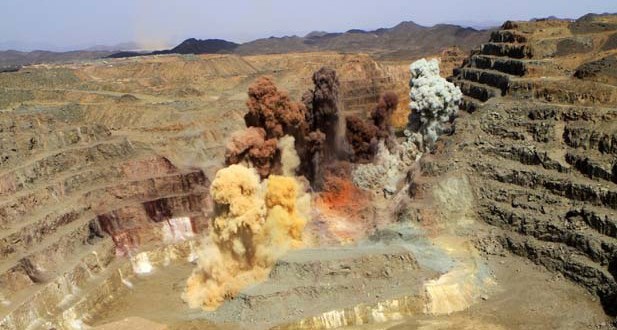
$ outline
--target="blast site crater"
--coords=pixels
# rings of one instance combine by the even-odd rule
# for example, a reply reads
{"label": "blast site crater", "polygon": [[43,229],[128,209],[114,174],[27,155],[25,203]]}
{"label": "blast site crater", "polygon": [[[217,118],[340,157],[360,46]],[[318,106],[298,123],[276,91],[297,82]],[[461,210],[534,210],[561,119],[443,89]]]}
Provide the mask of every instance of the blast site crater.
{"label": "blast site crater", "polygon": [[[498,29],[473,33],[465,39],[473,50],[427,48],[422,54],[406,49],[388,49],[383,44],[339,54],[345,38],[370,38],[423,28],[409,23],[381,31],[349,31],[341,35],[313,34],[296,50],[297,40],[265,39],[241,45],[221,43],[229,54],[181,55],[168,52],[130,57],[29,65],[0,72],[0,329],[120,329],[318,329],[343,328],[374,329],[528,329],[614,329],[617,310],[617,87],[614,67],[616,15],[588,15],[576,20],[507,21]],[[201,49],[200,40],[191,40],[191,49]],[[273,54],[261,55],[262,48],[273,46]]]}

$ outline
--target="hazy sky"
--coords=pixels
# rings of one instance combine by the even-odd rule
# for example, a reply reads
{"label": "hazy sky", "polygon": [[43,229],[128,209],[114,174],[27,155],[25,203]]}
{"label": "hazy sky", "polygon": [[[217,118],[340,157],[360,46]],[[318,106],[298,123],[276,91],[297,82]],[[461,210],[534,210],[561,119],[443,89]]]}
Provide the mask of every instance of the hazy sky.
{"label": "hazy sky", "polygon": [[144,43],[154,48],[174,44],[188,37],[207,38],[220,38],[240,42],[273,35],[303,35],[313,30],[344,31],[352,28],[371,29],[382,27],[390,27],[402,21],[411,20],[423,25],[432,25],[437,23],[496,24],[508,19],[524,19],[552,16],[575,18],[589,12],[617,12],[617,0],[379,0],[319,0],[307,1],[285,0],[41,0],[0,0],[0,48],[5,48],[9,45],[17,45],[22,48],[39,47],[62,49],[87,47],[99,44],[109,45],[130,41]]}

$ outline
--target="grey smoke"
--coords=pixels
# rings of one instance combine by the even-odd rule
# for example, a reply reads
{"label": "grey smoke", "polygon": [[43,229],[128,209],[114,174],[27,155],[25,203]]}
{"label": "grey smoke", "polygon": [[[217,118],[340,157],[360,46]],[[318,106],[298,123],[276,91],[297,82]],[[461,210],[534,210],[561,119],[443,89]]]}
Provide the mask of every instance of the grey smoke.
{"label": "grey smoke", "polygon": [[[430,150],[439,136],[443,133],[443,127],[458,110],[460,101],[463,98],[460,89],[440,76],[439,63],[436,59],[431,60],[421,59],[410,65],[411,76],[410,85],[411,112],[409,117],[407,135],[414,139],[421,145],[421,149]],[[421,134],[421,140],[417,141],[420,138],[417,133]]]}

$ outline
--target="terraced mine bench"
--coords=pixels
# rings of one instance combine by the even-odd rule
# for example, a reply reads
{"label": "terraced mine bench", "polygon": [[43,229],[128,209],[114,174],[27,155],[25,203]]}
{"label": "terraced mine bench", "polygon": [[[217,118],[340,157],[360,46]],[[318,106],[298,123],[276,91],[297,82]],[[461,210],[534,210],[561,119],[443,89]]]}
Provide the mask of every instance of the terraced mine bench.
{"label": "terraced mine bench", "polygon": [[[141,245],[162,240],[162,227],[171,219],[188,217],[196,232],[204,229],[209,182],[201,170],[181,171],[164,158],[153,155],[141,145],[135,145],[122,136],[113,136],[105,126],[95,125],[73,127],[41,113],[24,112],[16,115],[3,116],[0,125],[2,160],[0,167],[0,227],[2,231],[0,238],[0,327],[8,329],[23,328],[30,326],[69,326],[66,322],[78,321],[75,315],[71,316],[72,308],[92,290],[105,281],[113,281],[119,266],[127,262],[124,258],[116,259],[117,254],[125,254]],[[88,304],[98,304],[95,299]],[[123,217],[113,217],[121,213]]]}
{"label": "terraced mine bench", "polygon": [[[611,49],[611,37],[615,36],[615,31],[601,27],[602,23],[592,19],[585,24],[558,20],[545,20],[534,23],[526,22],[506,22],[500,30],[493,32],[489,41],[473,52],[469,59],[465,61],[462,67],[455,70],[450,80],[460,87],[465,96],[461,105],[462,109],[473,112],[485,102],[492,98],[511,94],[519,98],[527,97],[531,94],[536,98],[543,98],[550,102],[554,101],[568,103],[584,100],[594,104],[608,104],[617,102],[617,95],[614,87],[588,83],[582,81],[573,89],[569,77],[577,65],[571,66],[582,57],[592,58],[597,54],[605,53]],[[588,28],[581,28],[584,24]]]}
{"label": "terraced mine bench", "polygon": [[[578,283],[600,298],[606,312],[610,315],[617,315],[617,177],[617,88],[615,71],[609,64],[590,75],[577,73],[588,64],[615,56],[616,49],[610,45],[617,34],[617,15],[590,15],[575,21],[543,20],[535,22],[507,22],[491,36],[491,41],[471,56],[452,78],[466,96],[462,108],[470,112],[482,109],[479,113],[461,117],[458,122],[462,128],[443,145],[461,147],[456,150],[447,146],[443,152],[449,158],[464,157],[478,198],[478,216],[494,228],[487,240],[495,240],[507,250],[529,259]],[[440,170],[434,175],[445,175],[449,168],[462,168],[443,158],[445,165],[431,164]]]}

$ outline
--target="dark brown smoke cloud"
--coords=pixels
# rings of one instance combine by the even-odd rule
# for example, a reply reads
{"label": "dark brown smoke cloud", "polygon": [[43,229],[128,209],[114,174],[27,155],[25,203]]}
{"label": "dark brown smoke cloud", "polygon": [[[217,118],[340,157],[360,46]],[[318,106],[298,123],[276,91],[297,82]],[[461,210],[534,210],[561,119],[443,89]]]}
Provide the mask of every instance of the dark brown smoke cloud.
{"label": "dark brown smoke cloud", "polygon": [[279,138],[287,134],[294,136],[297,140],[299,136],[304,135],[308,127],[306,121],[306,107],[301,103],[292,101],[287,92],[278,89],[270,77],[260,77],[249,87],[248,94],[249,98],[247,102],[248,112],[245,116],[245,122],[247,127],[260,127],[265,130],[267,138]]}
{"label": "dark brown smoke cloud", "polygon": [[391,119],[392,115],[396,109],[398,104],[398,96],[393,92],[389,91],[381,95],[380,99],[376,107],[372,110],[371,114],[371,118],[374,124],[378,129],[378,133],[380,138],[386,138],[392,134]]}
{"label": "dark brown smoke cloud", "polygon": [[301,169],[302,173],[309,181],[313,189],[320,190],[323,186],[323,171],[322,167],[324,144],[327,136],[318,129],[309,133],[306,139],[305,151],[303,153],[304,157],[301,157]]}
{"label": "dark brown smoke cloud", "polygon": [[336,71],[330,68],[324,67],[314,73],[312,78],[314,87],[303,95],[302,100],[306,109],[306,121],[309,128],[309,133],[306,138],[307,146],[303,151],[301,172],[309,179],[314,189],[319,191],[323,189],[323,184],[324,180],[322,167],[335,161],[341,153],[339,142],[339,109],[338,107],[340,83],[337,76]]}
{"label": "dark brown smoke cloud", "polygon": [[280,170],[280,153],[277,149],[277,140],[286,135],[295,137],[295,147],[301,162],[298,174],[303,175],[308,179],[314,189],[321,190],[323,186],[323,166],[334,162],[342,152],[338,137],[343,135],[339,131],[339,81],[335,70],[324,67],[313,74],[314,87],[303,95],[302,102],[294,102],[285,91],[278,89],[270,77],[261,77],[249,86],[247,105],[248,111],[244,118],[247,130],[233,135],[226,149],[226,161],[228,165],[248,161],[254,165],[262,178]]}
{"label": "dark brown smoke cloud", "polygon": [[346,118],[346,137],[353,150],[352,161],[357,162],[371,162],[377,150],[378,138],[378,128],[371,122],[362,120],[356,116],[351,116]]}
{"label": "dark brown smoke cloud", "polygon": [[306,109],[308,109],[306,119],[311,131],[319,130],[325,134],[326,138],[324,148],[324,161],[328,162],[334,160],[338,152],[337,137],[339,118],[339,111],[338,107],[339,99],[339,90],[340,84],[335,70],[324,67],[313,74],[314,89],[308,91],[303,95],[302,100],[305,105]]}
{"label": "dark brown smoke cloud", "polygon": [[275,171],[280,169],[280,154],[277,148],[277,141],[275,138],[267,139],[265,130],[260,127],[249,127],[242,131],[235,132],[232,136],[226,147],[225,156],[225,161],[226,165],[238,164],[246,160],[251,162],[257,171],[259,175],[263,178],[267,177]]}
{"label": "dark brown smoke cloud", "polygon": [[386,144],[391,144],[393,136],[392,128],[390,123],[392,115],[398,104],[398,98],[396,94],[392,92],[386,92],[381,96],[377,105],[371,112],[369,120],[365,121],[355,116],[346,117],[346,134],[347,142],[351,145],[353,152],[351,160],[355,162],[371,162],[377,150],[377,145],[380,139],[385,140]]}

